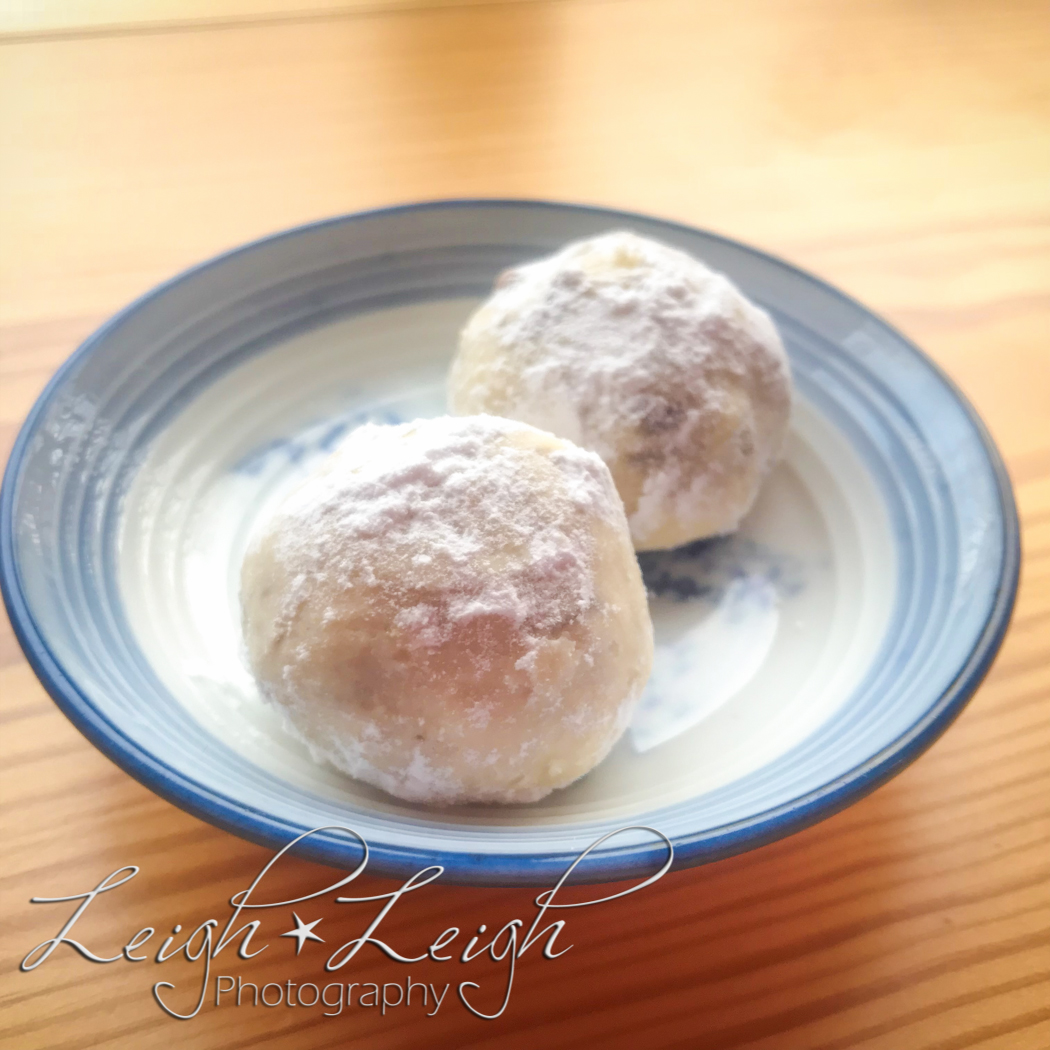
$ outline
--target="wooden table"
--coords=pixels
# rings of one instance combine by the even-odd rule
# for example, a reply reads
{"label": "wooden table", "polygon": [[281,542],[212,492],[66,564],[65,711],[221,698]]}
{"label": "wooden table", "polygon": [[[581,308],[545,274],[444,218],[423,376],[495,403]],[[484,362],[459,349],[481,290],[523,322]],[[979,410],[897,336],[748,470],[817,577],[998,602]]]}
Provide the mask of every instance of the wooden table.
{"label": "wooden table", "polygon": [[[74,904],[29,905],[29,897],[82,893],[122,864],[142,867],[136,879],[92,903],[73,935],[100,954],[116,954],[135,930],[227,917],[229,895],[247,886],[271,854],[181,813],[114,767],[73,730],[38,685],[6,626],[0,640],[3,841],[0,1041],[7,1048],[572,1047],[767,1048],[771,1050],[1035,1050],[1050,1046],[1050,664],[1050,13],[1044,3],[913,4],[898,0],[741,0],[725,5],[656,0],[452,4],[168,0],[143,13],[129,0],[99,4],[7,5],[0,42],[0,339],[0,433],[5,451],[52,370],[108,313],[178,269],[251,237],[334,213],[412,199],[471,195],[548,197],[629,207],[712,228],[785,256],[844,288],[900,326],[948,370],[987,421],[1011,470],[1024,528],[1024,576],[1012,627],[990,676],[950,732],[911,768],[853,808],[795,837],[717,864],[673,874],[637,896],[572,914],[564,959],[523,958],[508,1009],[497,1021],[478,1020],[450,996],[432,1018],[422,1008],[353,1006],[327,1019],[321,1007],[206,1006],[192,1022],[171,1021],[151,998],[155,980],[176,982],[171,1001],[191,1003],[198,964],[89,965],[66,944],[31,974],[16,969],[28,949],[54,935]],[[412,954],[448,925],[497,924],[532,913],[530,892],[436,886],[401,901],[382,926],[390,943]],[[221,964],[254,983],[324,980],[320,955],[279,940],[256,960]],[[337,876],[294,859],[273,870],[271,901],[311,893]],[[363,933],[362,915],[325,901],[296,908],[327,939]],[[404,984],[408,970],[367,945],[350,981]],[[485,1004],[498,1002],[504,968],[475,962]],[[416,982],[464,980],[429,962],[410,971]],[[266,920],[269,932],[292,927],[289,908]],[[388,892],[394,884],[368,879],[369,893]]]}

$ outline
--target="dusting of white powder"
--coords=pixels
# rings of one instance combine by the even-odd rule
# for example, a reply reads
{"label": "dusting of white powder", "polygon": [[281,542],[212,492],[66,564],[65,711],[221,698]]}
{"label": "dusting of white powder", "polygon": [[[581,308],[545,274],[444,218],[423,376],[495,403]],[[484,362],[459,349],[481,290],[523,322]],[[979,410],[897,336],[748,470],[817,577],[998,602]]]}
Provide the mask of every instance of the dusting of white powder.
{"label": "dusting of white powder", "polygon": [[[621,719],[601,713],[601,704],[634,705],[651,664],[651,635],[618,639],[625,651],[638,651],[626,671],[589,696],[562,695],[550,675],[551,662],[593,658],[587,649],[628,621],[608,595],[608,580],[598,580],[599,542],[622,536],[625,564],[637,569],[628,544],[623,507],[608,469],[600,457],[520,422],[485,415],[422,420],[397,426],[365,425],[352,432],[331,457],[286,498],[249,549],[244,566],[252,597],[245,605],[246,635],[255,639],[254,659],[279,661],[260,677],[260,686],[313,755],[401,797],[426,801],[463,800],[462,768],[492,767],[495,786],[485,798],[525,801],[544,796],[564,773],[553,759],[540,781],[513,772],[534,752],[566,739],[600,739],[604,754],[622,730]],[[427,681],[416,677],[415,708],[398,706],[403,696],[385,697],[374,710],[368,693],[344,697],[338,644],[317,662],[317,644],[329,644],[310,624],[347,624],[346,651],[367,652],[369,630],[386,639],[392,628],[417,676],[430,658],[453,661],[468,653],[476,669],[528,676],[533,684],[523,710],[507,720],[498,690],[467,705],[455,725],[435,719],[426,703]],[[483,631],[494,616],[505,633],[506,651],[483,647],[438,655],[478,617]],[[462,739],[460,756],[450,762],[441,743]],[[644,614],[644,591],[639,577],[629,588]],[[491,748],[505,726],[507,748]],[[576,641],[559,641],[568,628]]]}
{"label": "dusting of white powder", "polygon": [[[696,515],[720,479],[699,477],[689,454],[703,434],[717,429],[727,410],[729,391],[743,386],[754,404],[741,440],[746,454],[760,457],[759,473],[779,454],[781,433],[763,443],[763,413],[776,420],[785,415],[790,386],[787,359],[769,315],[746,300],[730,281],[682,251],[624,232],[615,232],[571,245],[550,257],[507,271],[464,332],[465,342],[485,331],[505,350],[503,361],[490,362],[489,383],[506,391],[509,400],[500,411],[558,434],[599,453],[612,467],[629,452],[632,464],[644,468],[646,481],[635,509],[628,507],[633,531],[645,533],[672,504],[682,521]],[[457,411],[477,411],[486,395],[463,382]],[[632,434],[632,448],[624,450],[624,433]]]}
{"label": "dusting of white powder", "polygon": [[615,523],[624,513],[607,470],[597,455],[562,443],[544,455],[556,478],[540,482],[546,498],[537,499],[536,450],[514,441],[535,432],[526,425],[488,415],[465,418],[443,417],[391,427],[369,424],[355,430],[320,471],[308,479],[279,507],[275,554],[295,575],[282,612],[290,619],[315,577],[323,575],[339,588],[368,587],[382,581],[385,592],[401,590],[407,602],[395,622],[410,630],[417,644],[440,646],[453,625],[479,616],[499,615],[527,634],[574,618],[593,603],[593,530],[588,519],[595,516]]}

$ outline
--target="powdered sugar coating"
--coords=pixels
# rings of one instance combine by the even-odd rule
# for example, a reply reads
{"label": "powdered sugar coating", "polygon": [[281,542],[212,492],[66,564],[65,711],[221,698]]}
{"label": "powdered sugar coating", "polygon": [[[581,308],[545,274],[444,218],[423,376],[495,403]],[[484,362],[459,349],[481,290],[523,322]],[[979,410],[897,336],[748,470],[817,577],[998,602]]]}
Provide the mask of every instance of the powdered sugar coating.
{"label": "powdered sugar coating", "polygon": [[572,244],[551,257],[504,272],[493,293],[466,324],[450,377],[450,409],[457,413],[491,412],[528,422],[597,452],[609,466],[627,511],[635,546],[641,550],[668,547],[735,529],[753,503],[761,483],[780,454],[791,410],[790,371],[781,341],[768,314],[752,304],[724,277],[685,253],[624,231]]}
{"label": "powdered sugar coating", "polygon": [[606,754],[625,727],[652,664],[652,638],[644,592],[620,501],[608,471],[598,456],[521,423],[483,416],[426,420],[394,427],[367,425],[353,432],[329,461],[287,498],[247,552],[242,574],[243,621],[249,660],[266,697],[278,706],[317,757],[403,798],[430,802],[531,801],[581,776]]}

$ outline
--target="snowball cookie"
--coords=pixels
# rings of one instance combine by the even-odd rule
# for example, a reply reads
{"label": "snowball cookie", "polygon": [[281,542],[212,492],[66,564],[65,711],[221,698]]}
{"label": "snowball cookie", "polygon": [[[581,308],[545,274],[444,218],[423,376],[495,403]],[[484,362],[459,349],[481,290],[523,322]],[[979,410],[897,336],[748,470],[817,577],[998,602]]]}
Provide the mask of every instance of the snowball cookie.
{"label": "snowball cookie", "polygon": [[315,756],[400,798],[429,803],[532,802],[584,775],[606,755],[624,730],[650,672],[654,644],[646,598],[623,509],[608,470],[598,456],[520,422],[482,416],[432,419],[395,426],[366,425],[354,431],[331,459],[290,494],[251,544],[242,566],[241,597],[247,654],[263,693],[276,706]]}
{"label": "snowball cookie", "polygon": [[786,356],[772,321],[725,278],[683,252],[623,231],[572,244],[548,258],[504,272],[494,292],[466,324],[450,377],[450,410],[457,414],[487,412],[528,422],[597,452],[609,466],[627,512],[636,549],[666,548],[735,529],[754,501],[761,483],[781,452],[790,413],[790,374]]}

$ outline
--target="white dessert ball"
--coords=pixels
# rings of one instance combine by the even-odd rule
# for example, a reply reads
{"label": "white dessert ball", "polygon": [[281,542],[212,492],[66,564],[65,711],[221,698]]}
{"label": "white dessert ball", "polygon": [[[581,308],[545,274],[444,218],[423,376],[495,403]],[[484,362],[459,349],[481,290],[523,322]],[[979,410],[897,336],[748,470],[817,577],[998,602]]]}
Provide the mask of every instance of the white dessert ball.
{"label": "white dessert ball", "polygon": [[395,426],[366,425],[352,432],[335,454],[287,497],[249,546],[240,583],[247,658],[263,692],[317,758],[401,798],[429,803],[532,802],[584,775],[606,755],[623,732],[652,667],[653,638],[644,589],[622,506],[608,470],[598,456],[520,422],[482,416],[433,419]]}
{"label": "white dessert ball", "polygon": [[505,271],[492,294],[467,322],[450,375],[449,408],[456,414],[490,413],[528,422],[597,452],[609,466],[626,509],[636,549],[666,548],[734,530],[753,504],[761,484],[781,453],[790,416],[791,384],[788,361],[774,324],[765,312],[748,301],[729,280],[683,252],[630,233],[618,232],[571,244],[553,256]]}

